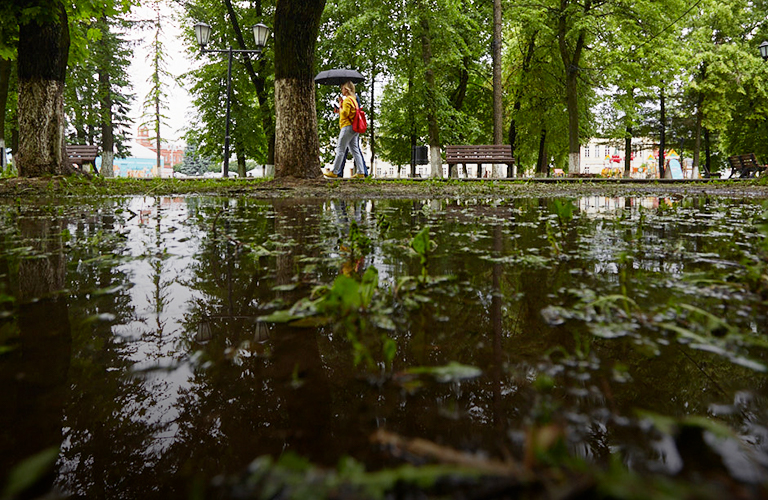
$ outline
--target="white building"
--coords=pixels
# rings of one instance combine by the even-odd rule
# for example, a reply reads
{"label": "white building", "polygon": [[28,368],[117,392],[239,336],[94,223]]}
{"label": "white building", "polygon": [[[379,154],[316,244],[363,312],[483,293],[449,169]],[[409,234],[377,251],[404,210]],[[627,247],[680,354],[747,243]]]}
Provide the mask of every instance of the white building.
{"label": "white building", "polygon": [[[624,140],[599,138],[592,138],[586,145],[582,145],[580,149],[580,168],[582,174],[609,175],[623,175],[625,156]],[[636,178],[642,178],[653,177],[657,171],[657,165],[654,159],[654,143],[646,138],[632,138],[630,165],[631,170],[630,175]]]}

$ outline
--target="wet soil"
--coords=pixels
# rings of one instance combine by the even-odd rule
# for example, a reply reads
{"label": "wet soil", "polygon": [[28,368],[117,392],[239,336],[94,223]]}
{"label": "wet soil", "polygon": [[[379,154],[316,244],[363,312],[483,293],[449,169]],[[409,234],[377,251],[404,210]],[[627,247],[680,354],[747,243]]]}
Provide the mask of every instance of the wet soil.
{"label": "wet soil", "polygon": [[157,195],[190,194],[244,195],[263,199],[286,198],[333,198],[408,199],[424,196],[437,197],[448,197],[456,199],[486,197],[497,198],[579,196],[601,195],[606,196],[662,196],[666,195],[685,196],[721,196],[755,198],[768,198],[768,182],[738,180],[728,181],[715,180],[681,181],[674,180],[592,179],[462,180],[451,179],[355,180],[298,179],[292,178],[274,180],[204,179],[115,179],[66,177],[0,179],[0,197],[67,195]]}

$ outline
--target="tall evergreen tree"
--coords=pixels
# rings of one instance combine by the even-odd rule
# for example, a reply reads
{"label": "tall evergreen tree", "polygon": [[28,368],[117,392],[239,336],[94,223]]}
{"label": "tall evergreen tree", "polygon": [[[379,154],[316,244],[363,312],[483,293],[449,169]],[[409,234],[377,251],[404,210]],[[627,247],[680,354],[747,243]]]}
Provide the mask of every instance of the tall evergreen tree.
{"label": "tall evergreen tree", "polygon": [[167,109],[168,96],[166,90],[166,79],[171,77],[166,67],[166,56],[163,38],[163,31],[164,21],[162,13],[162,0],[154,0],[152,7],[154,11],[154,19],[152,24],[153,36],[148,55],[152,71],[149,78],[150,88],[144,100],[143,126],[150,126],[154,134],[150,139],[155,142],[156,156],[156,165],[153,171],[153,176],[160,177],[162,164],[162,140],[161,136],[162,126],[166,124],[167,117],[164,113]]}

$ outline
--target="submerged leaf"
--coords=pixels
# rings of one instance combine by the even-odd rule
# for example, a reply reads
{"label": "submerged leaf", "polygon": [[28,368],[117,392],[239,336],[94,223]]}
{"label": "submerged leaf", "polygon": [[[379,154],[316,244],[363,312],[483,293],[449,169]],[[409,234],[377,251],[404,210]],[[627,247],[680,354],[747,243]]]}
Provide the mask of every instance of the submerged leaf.
{"label": "submerged leaf", "polygon": [[432,367],[417,367],[406,369],[404,373],[416,375],[428,375],[433,376],[438,382],[448,382],[479,377],[483,371],[476,367],[470,365],[466,365],[456,362],[451,362],[444,366]]}

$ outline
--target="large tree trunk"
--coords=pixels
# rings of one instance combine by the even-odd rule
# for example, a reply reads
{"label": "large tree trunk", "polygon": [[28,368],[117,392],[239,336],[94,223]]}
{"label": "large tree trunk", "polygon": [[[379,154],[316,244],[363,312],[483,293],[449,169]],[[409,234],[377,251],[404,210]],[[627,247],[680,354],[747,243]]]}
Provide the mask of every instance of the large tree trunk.
{"label": "large tree trunk", "polygon": [[[501,59],[502,37],[502,23],[501,0],[494,0],[493,11],[494,20],[493,39],[493,51],[492,55],[493,67],[493,120],[494,144],[499,145],[503,144],[503,122],[502,99],[502,63]],[[506,166],[504,165],[494,165],[493,170],[494,177],[504,177],[503,170]]]}
{"label": "large tree trunk", "polygon": [[660,87],[660,141],[658,163],[659,176],[662,180],[665,176],[665,167],[666,129],[666,117],[665,98],[664,89]]}
{"label": "large tree trunk", "polygon": [[4,173],[6,168],[6,161],[7,157],[6,153],[5,130],[5,121],[7,106],[7,102],[12,63],[11,60],[0,57],[0,173]]}
{"label": "large tree trunk", "polygon": [[275,177],[317,178],[321,177],[315,96],[314,72],[315,66],[314,54],[321,17],[326,0],[277,0],[275,19],[275,112],[276,120],[275,135]]}
{"label": "large tree trunk", "polygon": [[547,134],[546,129],[542,129],[540,137],[539,150],[537,161],[537,165],[536,170],[537,176],[542,177],[546,177],[548,174],[548,155],[546,147],[546,138]]}
{"label": "large tree trunk", "polygon": [[[580,59],[584,47],[585,37],[583,28],[579,33],[572,50],[568,42],[570,30],[568,26],[566,10],[569,2],[565,0],[561,0],[561,13],[558,26],[558,40],[560,53],[566,76],[566,102],[568,114],[569,154],[569,173],[580,174],[579,110],[578,105],[578,80]],[[583,10],[586,14],[591,8],[591,0],[584,2]]]}
{"label": "large tree trunk", "polygon": [[[101,133],[102,138],[101,151],[101,168],[100,172],[103,177],[113,177],[114,141],[113,116],[112,109],[113,105],[110,76],[109,68],[100,67],[98,75],[99,81],[99,90]],[[100,42],[103,53],[107,53],[107,37],[103,36]],[[101,29],[108,29],[108,21],[105,14],[100,20]],[[105,58],[99,58],[100,65],[104,63]]]}
{"label": "large tree trunk", "polygon": [[112,106],[110,78],[107,70],[102,70],[99,74],[99,79],[101,99],[101,131],[102,135],[101,154],[101,167],[100,174],[104,177],[113,177],[114,143],[114,134],[112,118]]}
{"label": "large tree trunk", "polygon": [[517,132],[516,119],[522,105],[521,96],[521,85],[525,76],[528,71],[534,54],[536,38],[538,31],[535,31],[531,36],[527,46],[526,53],[521,67],[520,76],[517,87],[515,91],[515,97],[512,116],[510,121],[509,140],[511,147],[512,156],[515,157],[519,166],[519,161],[517,158]]}
{"label": "large tree trunk", "polygon": [[419,8],[420,16],[419,20],[421,30],[420,37],[422,52],[422,58],[425,68],[425,78],[427,89],[426,110],[428,130],[428,137],[430,153],[430,177],[442,177],[442,160],[439,136],[439,127],[435,107],[436,97],[436,85],[434,73],[432,66],[432,53],[429,20],[424,6],[420,4]]}
{"label": "large tree trunk", "polygon": [[633,132],[631,126],[627,125],[626,129],[624,150],[625,148],[624,173],[624,177],[628,179],[631,175],[631,159],[632,153],[631,149],[632,137]]}
{"label": "large tree trunk", "polygon": [[18,172],[21,177],[36,177],[51,174],[63,174],[71,171],[64,150],[64,121],[63,94],[70,41],[66,11],[62,2],[56,2],[51,18],[39,23],[34,20],[20,26],[18,48],[19,98],[19,135]]}
{"label": "large tree trunk", "polygon": [[702,137],[702,132],[703,114],[702,110],[703,100],[703,94],[700,93],[697,105],[695,133],[695,139],[691,171],[691,178],[693,179],[698,178],[699,174],[700,156]]}
{"label": "large tree trunk", "polygon": [[372,62],[371,71],[370,100],[369,119],[369,141],[371,154],[369,164],[369,175],[375,176],[376,149],[375,132],[376,115],[375,112],[375,86],[374,84],[377,73],[377,64],[375,56]]}

